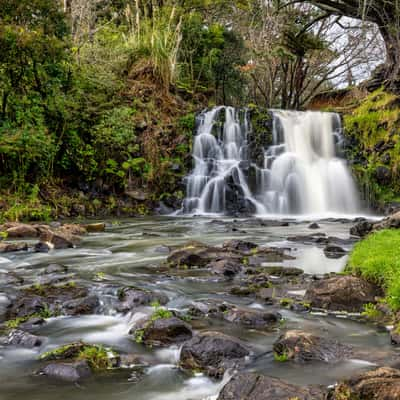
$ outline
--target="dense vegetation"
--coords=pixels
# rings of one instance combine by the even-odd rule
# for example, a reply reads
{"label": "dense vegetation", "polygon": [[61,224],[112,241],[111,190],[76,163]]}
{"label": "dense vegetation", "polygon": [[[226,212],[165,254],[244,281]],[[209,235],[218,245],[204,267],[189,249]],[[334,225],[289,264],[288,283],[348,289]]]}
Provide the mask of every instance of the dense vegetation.
{"label": "dense vegetation", "polygon": [[372,234],[362,241],[357,244],[351,254],[348,265],[349,270],[364,277],[364,278],[378,284],[384,288],[387,302],[391,307],[394,312],[400,310],[400,260],[398,257],[398,251],[400,244],[400,231],[394,230],[383,230]]}
{"label": "dense vegetation", "polygon": [[[184,188],[182,179],[191,165],[190,149],[196,111],[215,104],[225,104],[304,109],[316,94],[332,90],[336,85],[354,85],[360,78],[365,78],[381,58],[382,44],[377,35],[380,25],[372,25],[369,17],[358,27],[318,4],[318,9],[305,2],[299,5],[290,2],[246,0],[227,1],[189,0],[184,1],[76,0],[0,0],[0,218],[9,220],[32,219],[47,219],[53,216],[70,216],[108,214],[144,214],[155,208],[161,199],[168,207],[175,207],[183,196]],[[386,162],[368,153],[376,143],[363,143],[367,130],[361,120],[367,105],[362,105],[346,123],[368,163],[366,178],[355,168],[360,180],[370,179],[377,166]],[[371,188],[374,197],[385,200],[397,200],[399,186],[387,188],[397,181],[397,146],[390,153],[390,180]],[[387,128],[378,119],[368,129],[378,130],[377,141],[395,122],[390,115]]]}

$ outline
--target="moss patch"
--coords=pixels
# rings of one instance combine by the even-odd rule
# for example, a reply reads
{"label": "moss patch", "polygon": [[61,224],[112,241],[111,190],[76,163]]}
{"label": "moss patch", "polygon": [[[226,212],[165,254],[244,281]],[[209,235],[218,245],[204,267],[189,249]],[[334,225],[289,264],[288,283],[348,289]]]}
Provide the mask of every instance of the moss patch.
{"label": "moss patch", "polygon": [[[379,89],[360,101],[358,105],[349,113],[344,115],[344,124],[345,134],[349,143],[348,157],[352,162],[354,174],[366,197],[374,206],[381,207],[388,203],[400,202],[400,99],[396,96]],[[383,180],[377,172],[379,168],[384,169],[387,175]]]}
{"label": "moss patch", "polygon": [[386,301],[393,311],[400,310],[400,259],[398,255],[398,250],[400,247],[400,230],[383,230],[370,235],[355,246],[351,254],[348,262],[347,271],[360,275],[368,280],[381,286],[385,291],[386,297]]}

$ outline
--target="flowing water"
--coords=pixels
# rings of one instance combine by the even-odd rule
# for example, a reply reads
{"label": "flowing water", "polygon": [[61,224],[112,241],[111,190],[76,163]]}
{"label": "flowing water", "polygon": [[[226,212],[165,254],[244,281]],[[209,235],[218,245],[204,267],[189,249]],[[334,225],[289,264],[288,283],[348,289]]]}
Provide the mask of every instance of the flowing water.
{"label": "flowing water", "polygon": [[[271,110],[273,120],[272,129],[272,146],[265,145],[263,166],[258,165],[249,157],[249,141],[253,134],[249,118],[249,112],[228,107],[217,107],[200,115],[193,148],[194,170],[187,178],[187,194],[182,211],[189,214],[229,214],[227,203],[233,192],[239,192],[254,214],[263,215],[268,214],[325,215],[333,213],[354,214],[360,211],[358,194],[345,160],[340,157],[341,137],[341,122],[338,114],[330,113]],[[255,170],[256,181],[252,184],[250,180],[251,170]]]}
{"label": "flowing water", "polygon": [[[109,305],[117,287],[125,285],[138,285],[145,288],[161,290],[170,297],[169,308],[183,310],[194,300],[214,299],[244,306],[265,309],[271,308],[252,299],[232,296],[228,292],[234,283],[211,275],[206,270],[186,271],[161,270],[160,265],[167,256],[164,246],[178,245],[193,239],[216,245],[233,238],[253,241],[261,245],[273,245],[291,248],[290,253],[297,258],[284,263],[302,268],[307,272],[319,274],[331,271],[341,271],[347,258],[327,259],[321,248],[310,245],[289,243],[285,239],[291,235],[310,233],[307,221],[290,220],[288,226],[271,226],[256,219],[246,220],[221,219],[214,221],[209,218],[151,217],[110,224],[105,233],[91,234],[76,249],[60,250],[46,254],[38,253],[14,254],[0,257],[0,271],[16,271],[28,282],[44,280],[43,268],[51,263],[66,264],[76,283],[90,283],[92,290],[100,296],[103,307],[102,315],[50,318],[38,333],[48,338],[39,350],[24,350],[12,347],[0,348],[0,400],[55,400],[62,399],[85,400],[195,400],[215,398],[225,381],[214,381],[200,374],[192,377],[177,368],[179,348],[147,349],[133,341],[128,332],[134,320],[151,311],[151,307],[144,307],[129,315],[118,315]],[[352,360],[331,364],[314,363],[299,366],[291,363],[281,363],[274,361],[270,351],[274,342],[282,329],[296,328],[335,338],[371,353],[393,354],[388,334],[365,324],[347,319],[315,314],[304,314],[281,310],[286,323],[274,330],[254,330],[218,321],[210,321],[211,326],[203,326],[198,329],[211,328],[242,338],[259,356],[246,367],[250,370],[259,371],[300,384],[318,383],[328,385],[359,370],[371,367],[365,360]],[[79,385],[60,383],[32,374],[38,367],[37,357],[44,351],[76,340],[111,346],[123,352],[140,354],[151,366],[145,370],[145,376],[139,380],[128,370],[103,374]],[[319,222],[322,231],[331,236],[347,238],[351,221],[324,220]],[[4,306],[4,285],[0,285],[0,307]]]}

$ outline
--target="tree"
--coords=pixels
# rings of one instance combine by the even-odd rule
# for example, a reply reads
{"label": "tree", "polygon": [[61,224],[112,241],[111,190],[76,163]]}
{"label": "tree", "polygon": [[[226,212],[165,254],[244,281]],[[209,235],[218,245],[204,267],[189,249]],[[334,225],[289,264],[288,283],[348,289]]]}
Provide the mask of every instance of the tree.
{"label": "tree", "polygon": [[384,67],[382,77],[386,85],[390,88],[399,90],[400,80],[400,0],[395,0],[391,1],[385,0],[307,0],[312,4],[324,10],[330,14],[345,16],[370,22],[375,23],[378,27],[384,41],[386,50],[386,62]]}

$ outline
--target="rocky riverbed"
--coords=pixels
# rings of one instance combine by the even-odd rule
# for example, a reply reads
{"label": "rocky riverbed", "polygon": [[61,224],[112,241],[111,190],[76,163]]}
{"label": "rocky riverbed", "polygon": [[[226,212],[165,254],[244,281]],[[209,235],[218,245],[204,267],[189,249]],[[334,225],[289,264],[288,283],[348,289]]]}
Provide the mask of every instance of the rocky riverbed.
{"label": "rocky riverbed", "polygon": [[379,226],[365,220],[327,219],[318,221],[278,220],[151,217],[140,219],[84,225],[58,224],[28,226],[19,224],[2,226],[8,237],[0,243],[0,342],[0,400],[14,399],[47,400],[56,398],[85,399],[179,399],[183,400],[218,399],[325,399],[342,400],[356,396],[361,399],[395,399],[400,397],[400,367],[397,348],[392,346],[388,330],[366,322],[360,314],[365,304],[376,302],[381,294],[380,289],[359,278],[340,274],[346,263],[348,253],[366,229]]}

